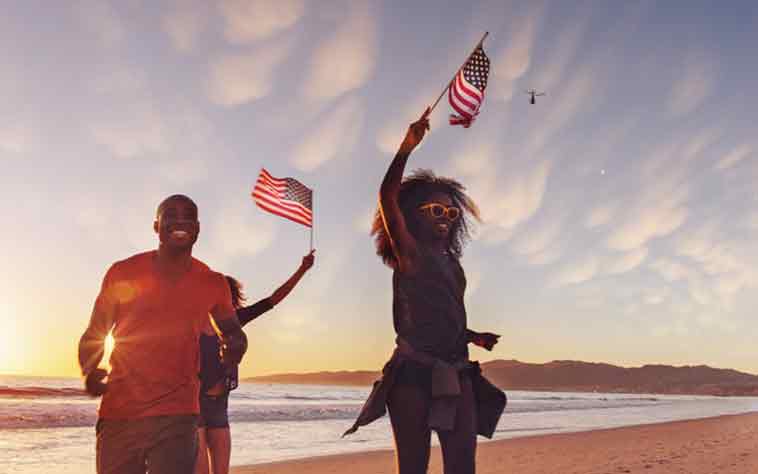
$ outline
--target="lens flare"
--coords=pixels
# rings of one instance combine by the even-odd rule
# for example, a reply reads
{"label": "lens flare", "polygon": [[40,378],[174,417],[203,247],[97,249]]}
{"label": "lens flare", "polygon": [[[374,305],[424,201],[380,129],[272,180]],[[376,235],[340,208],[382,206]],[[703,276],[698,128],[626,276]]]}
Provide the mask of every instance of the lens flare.
{"label": "lens flare", "polygon": [[115,340],[112,333],[108,333],[105,339],[104,344],[104,353],[103,360],[105,363],[108,371],[110,371],[110,358],[113,351],[115,347]]}

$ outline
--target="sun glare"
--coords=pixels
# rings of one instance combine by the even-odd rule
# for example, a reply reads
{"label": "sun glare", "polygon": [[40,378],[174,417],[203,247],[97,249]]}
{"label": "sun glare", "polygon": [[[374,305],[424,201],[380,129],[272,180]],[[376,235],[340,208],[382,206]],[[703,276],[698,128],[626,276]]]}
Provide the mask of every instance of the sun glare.
{"label": "sun glare", "polygon": [[110,357],[112,353],[115,346],[115,340],[112,333],[108,333],[105,339],[104,352],[103,361],[109,370],[110,368]]}

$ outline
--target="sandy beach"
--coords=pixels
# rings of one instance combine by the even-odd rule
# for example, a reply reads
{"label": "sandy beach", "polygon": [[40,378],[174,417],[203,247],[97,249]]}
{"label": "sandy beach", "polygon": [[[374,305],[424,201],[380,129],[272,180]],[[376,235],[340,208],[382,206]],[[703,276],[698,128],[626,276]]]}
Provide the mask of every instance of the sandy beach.
{"label": "sandy beach", "polygon": [[[480,444],[477,459],[478,473],[483,474],[616,474],[621,473],[758,474],[758,413],[747,414],[575,433],[538,436],[498,441]],[[330,456],[233,468],[235,474],[281,474],[297,472],[307,472],[315,474],[339,473],[362,474],[395,474],[394,453],[389,450]],[[442,473],[439,448],[434,448],[429,473]]]}

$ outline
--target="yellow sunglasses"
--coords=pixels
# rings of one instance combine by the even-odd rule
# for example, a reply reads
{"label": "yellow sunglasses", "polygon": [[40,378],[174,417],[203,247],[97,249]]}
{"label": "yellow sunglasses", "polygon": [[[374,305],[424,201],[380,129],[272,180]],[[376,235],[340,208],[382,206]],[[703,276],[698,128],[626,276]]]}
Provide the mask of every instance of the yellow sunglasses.
{"label": "yellow sunglasses", "polygon": [[428,209],[431,216],[437,218],[444,216],[451,222],[457,220],[460,216],[460,209],[454,206],[448,207],[438,203],[431,203],[420,206],[418,209],[423,212]]}

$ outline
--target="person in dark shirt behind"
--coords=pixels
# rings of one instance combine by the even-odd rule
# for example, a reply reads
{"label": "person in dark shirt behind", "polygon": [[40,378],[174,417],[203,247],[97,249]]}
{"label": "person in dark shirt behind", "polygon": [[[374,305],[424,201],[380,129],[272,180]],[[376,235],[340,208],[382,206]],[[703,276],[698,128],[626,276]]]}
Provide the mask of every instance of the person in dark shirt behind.
{"label": "person in dark shirt behind", "polygon": [[[228,406],[229,392],[238,386],[238,374],[237,365],[228,370],[219,359],[220,342],[210,323],[200,338],[201,378],[200,398],[199,445],[195,474],[228,474],[230,464],[231,436],[228,418]],[[301,264],[291,277],[268,297],[261,300],[250,306],[243,306],[246,300],[241,283],[230,276],[226,276],[232,296],[232,301],[241,327],[270,310],[286,297],[298,283],[302,277],[314,264],[315,257],[313,249],[309,254],[303,257]]]}

